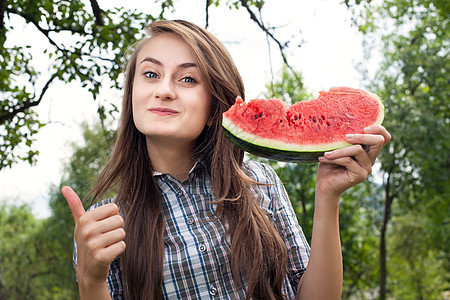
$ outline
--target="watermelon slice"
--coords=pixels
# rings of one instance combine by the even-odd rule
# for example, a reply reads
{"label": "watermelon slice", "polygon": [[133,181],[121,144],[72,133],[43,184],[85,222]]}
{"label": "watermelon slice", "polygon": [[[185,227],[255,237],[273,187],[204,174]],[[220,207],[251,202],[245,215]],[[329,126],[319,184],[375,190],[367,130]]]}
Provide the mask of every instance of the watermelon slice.
{"label": "watermelon slice", "polygon": [[245,103],[241,97],[237,97],[235,104],[223,114],[223,126],[226,136],[234,143],[242,149],[258,156],[282,161],[295,162],[309,162],[314,161],[326,151],[342,148],[350,145],[345,139],[345,134],[356,133],[363,133],[363,129],[368,126],[382,123],[384,116],[384,107],[379,97],[372,93],[358,89],[343,87],[331,88],[328,92],[322,91],[317,99],[301,101],[290,106],[281,100],[277,99],[256,99]]}

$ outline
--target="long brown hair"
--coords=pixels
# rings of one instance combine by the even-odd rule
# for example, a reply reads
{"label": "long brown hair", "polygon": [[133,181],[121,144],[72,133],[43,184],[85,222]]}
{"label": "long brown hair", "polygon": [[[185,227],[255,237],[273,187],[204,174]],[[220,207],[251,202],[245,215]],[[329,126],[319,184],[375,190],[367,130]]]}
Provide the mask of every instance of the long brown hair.
{"label": "long brown hair", "polygon": [[[256,197],[250,190],[250,185],[255,183],[243,172],[243,162],[244,152],[230,142],[224,135],[222,128],[222,115],[234,102],[237,95],[244,96],[244,85],[237,69],[230,55],[221,42],[208,32],[200,27],[187,21],[155,21],[146,28],[150,37],[166,33],[176,34],[188,45],[197,60],[203,79],[212,95],[211,108],[211,125],[206,127],[197,139],[195,153],[197,159],[206,160],[216,196],[217,208],[215,214],[228,224],[231,238],[231,261],[233,276],[238,283],[243,284],[244,279],[247,283],[247,299],[283,299],[282,286],[286,276],[287,260],[287,251],[283,241],[269,219],[265,215],[258,205]],[[137,44],[129,59],[126,71],[122,113],[114,149],[91,194],[97,199],[110,189],[116,187],[118,191],[116,201],[125,219],[124,228],[127,234],[125,240],[127,247],[121,258],[123,277],[123,283],[126,299],[162,299],[162,285],[164,234],[164,221],[161,212],[160,197],[153,174],[152,164],[149,158],[144,135],[138,131],[133,122],[132,109],[132,94],[137,55],[149,38]]]}

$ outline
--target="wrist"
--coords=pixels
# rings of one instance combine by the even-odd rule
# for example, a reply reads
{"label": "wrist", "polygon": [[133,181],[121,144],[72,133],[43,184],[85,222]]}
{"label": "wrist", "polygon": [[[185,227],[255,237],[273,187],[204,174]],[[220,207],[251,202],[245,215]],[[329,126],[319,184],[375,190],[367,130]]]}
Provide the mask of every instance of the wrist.
{"label": "wrist", "polygon": [[85,278],[82,278],[78,280],[78,285],[79,289],[80,297],[81,300],[91,300],[111,299],[109,294],[109,290],[106,279],[105,281],[92,281]]}
{"label": "wrist", "polygon": [[320,190],[316,189],[315,196],[315,210],[322,210],[334,213],[334,212],[339,211],[339,204],[341,195],[339,194],[334,194],[321,192]]}
{"label": "wrist", "polygon": [[93,288],[100,287],[107,284],[107,279],[105,278],[92,278],[92,276],[88,276],[82,272],[77,272],[77,279],[79,287],[89,289]]}

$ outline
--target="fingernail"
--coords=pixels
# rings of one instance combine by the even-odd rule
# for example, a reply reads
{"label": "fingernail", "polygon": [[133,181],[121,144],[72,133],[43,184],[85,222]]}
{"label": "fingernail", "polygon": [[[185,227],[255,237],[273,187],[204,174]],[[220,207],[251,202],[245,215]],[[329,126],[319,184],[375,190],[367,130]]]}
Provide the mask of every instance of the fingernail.
{"label": "fingernail", "polygon": [[372,131],[372,127],[370,126],[365,128],[364,127],[364,132],[367,133],[371,131]]}
{"label": "fingernail", "polygon": [[354,138],[354,134],[347,134],[346,137],[347,139],[351,139]]}

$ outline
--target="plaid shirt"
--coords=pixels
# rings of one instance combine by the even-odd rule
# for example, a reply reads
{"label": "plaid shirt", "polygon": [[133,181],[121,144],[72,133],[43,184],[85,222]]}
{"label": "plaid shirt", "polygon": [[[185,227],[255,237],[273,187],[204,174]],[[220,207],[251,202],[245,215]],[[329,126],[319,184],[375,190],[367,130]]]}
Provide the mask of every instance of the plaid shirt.
{"label": "plaid shirt", "polygon": [[[154,173],[161,196],[162,210],[165,220],[163,287],[164,298],[169,299],[245,299],[245,290],[233,280],[231,269],[230,246],[230,240],[226,232],[226,226],[219,220],[211,221],[216,206],[211,203],[215,198],[210,178],[203,165],[199,162],[190,173],[187,180],[182,183],[168,174]],[[288,299],[294,299],[299,281],[306,268],[309,258],[309,246],[299,225],[284,187],[275,172],[267,165],[251,161],[244,164],[245,168],[252,179],[270,185],[258,185],[253,188],[254,193],[261,199],[261,207],[273,222],[275,228],[285,242],[288,252],[287,274],[283,288],[284,293]],[[122,283],[120,259],[116,258],[111,264],[107,282],[112,299],[124,299]],[[113,200],[109,199],[93,205],[92,209]],[[76,245],[75,243],[74,264],[76,269]]]}

